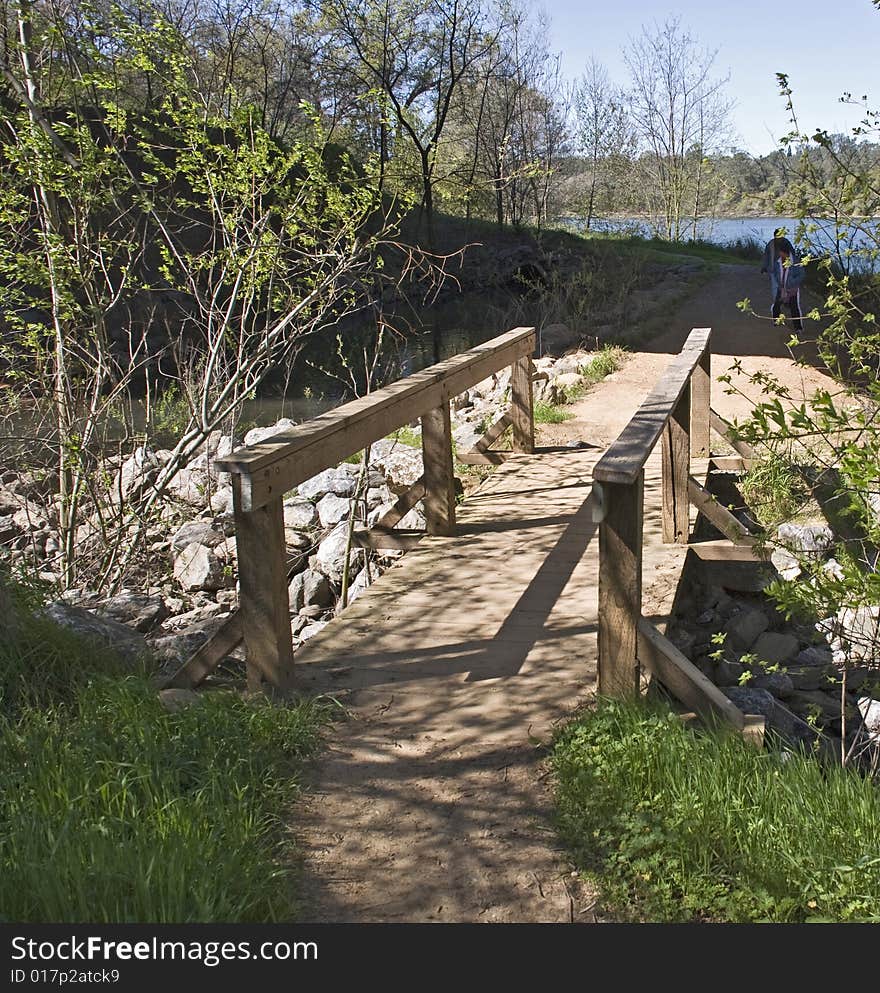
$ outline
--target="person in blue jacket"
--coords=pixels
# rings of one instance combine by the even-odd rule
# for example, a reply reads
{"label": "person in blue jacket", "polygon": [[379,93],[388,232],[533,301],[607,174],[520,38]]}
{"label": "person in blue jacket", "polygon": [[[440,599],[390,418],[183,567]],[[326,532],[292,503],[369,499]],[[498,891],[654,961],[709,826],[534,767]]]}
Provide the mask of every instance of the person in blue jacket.
{"label": "person in blue jacket", "polygon": [[805,277],[805,270],[796,251],[789,240],[777,230],[773,239],[766,244],[762,261],[761,273],[769,273],[772,304],[771,316],[775,319],[781,316],[783,305],[788,308],[796,331],[803,330],[800,307],[799,291]]}

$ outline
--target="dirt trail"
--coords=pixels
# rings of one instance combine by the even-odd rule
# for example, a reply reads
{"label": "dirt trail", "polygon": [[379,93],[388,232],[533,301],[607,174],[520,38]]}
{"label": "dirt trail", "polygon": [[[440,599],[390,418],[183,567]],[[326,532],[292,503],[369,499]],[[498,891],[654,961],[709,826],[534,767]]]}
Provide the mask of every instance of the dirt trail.
{"label": "dirt trail", "polygon": [[[466,706],[453,706],[438,715],[437,706],[426,706],[422,722],[416,712],[424,686],[398,683],[384,700],[373,694],[345,698],[352,717],[333,729],[330,746],[313,771],[313,789],[297,810],[298,833],[304,852],[304,919],[310,921],[362,922],[440,921],[459,922],[594,922],[592,894],[572,875],[552,831],[552,804],[543,756],[526,726],[491,712],[499,703],[492,693],[468,696]],[[538,444],[553,445],[576,439],[604,449],[615,438],[693,327],[713,327],[713,380],[739,360],[747,373],[765,369],[796,392],[832,385],[817,369],[795,365],[785,345],[789,331],[741,312],[735,304],[746,296],[761,308],[768,289],[756,266],[726,265],[669,319],[669,332],[639,347],[618,371],[572,408],[574,419],[542,429]],[[539,679],[529,703],[536,724],[546,728],[565,718],[577,701],[560,708],[559,692],[544,691]],[[713,381],[713,406],[726,417],[746,413],[747,401],[725,395]],[[344,695],[344,659],[340,659],[339,692]],[[480,726],[491,727],[491,735],[473,733]],[[583,684],[584,696],[592,691],[592,677]],[[460,699],[444,687],[444,699]]]}

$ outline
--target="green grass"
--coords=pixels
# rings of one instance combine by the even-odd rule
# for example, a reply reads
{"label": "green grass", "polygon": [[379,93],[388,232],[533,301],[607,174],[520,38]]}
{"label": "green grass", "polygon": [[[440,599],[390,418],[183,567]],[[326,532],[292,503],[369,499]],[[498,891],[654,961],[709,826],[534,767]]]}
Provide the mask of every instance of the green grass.
{"label": "green grass", "polygon": [[668,711],[608,702],[567,727],[558,737],[553,754],[560,831],[579,867],[598,881],[607,905],[620,916],[656,921],[706,920],[744,922],[863,921],[880,919],[880,795],[875,785],[854,771],[825,766],[809,756],[757,750],[732,734],[693,731]]}
{"label": "green grass", "polygon": [[757,520],[767,528],[792,519],[802,508],[807,498],[803,477],[783,458],[774,456],[753,463],[741,480],[739,486],[744,499]]}
{"label": "green grass", "polygon": [[534,402],[533,414],[535,423],[556,424],[571,419],[574,415],[561,406],[542,400],[538,400]]}
{"label": "green grass", "polygon": [[315,750],[329,707],[316,701],[284,706],[223,692],[205,693],[202,702],[169,714],[144,676],[120,676],[118,664],[65,633],[55,633],[50,644],[33,640],[46,634],[48,626],[25,615],[14,646],[7,640],[0,651],[4,684],[0,725],[0,919],[15,921],[173,922],[274,921],[295,919],[297,906],[294,852],[284,825],[305,758]]}

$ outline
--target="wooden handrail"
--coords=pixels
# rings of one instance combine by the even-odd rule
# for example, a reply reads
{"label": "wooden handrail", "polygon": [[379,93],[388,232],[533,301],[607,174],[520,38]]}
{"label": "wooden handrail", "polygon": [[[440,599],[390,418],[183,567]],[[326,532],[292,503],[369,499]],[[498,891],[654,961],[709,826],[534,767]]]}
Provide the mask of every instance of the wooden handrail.
{"label": "wooden handrail", "polygon": [[[511,418],[513,451],[531,453],[535,449],[531,358],[536,342],[535,328],[516,328],[468,351],[398,381],[367,396],[342,405],[256,445],[243,447],[215,463],[220,470],[231,473],[239,571],[241,621],[229,625],[228,638],[217,640],[220,646],[241,633],[246,644],[249,686],[255,689],[265,682],[282,692],[291,686],[293,668],[282,497],[295,486],[420,417],[424,471],[415,501],[423,499],[427,533],[437,535],[455,534],[455,485],[449,400],[506,366],[511,366]],[[200,678],[210,663],[207,651],[192,669]]]}
{"label": "wooden handrail", "polygon": [[[482,380],[519,359],[530,356],[535,349],[535,328],[516,328],[485,343],[396,382],[375,392],[328,411],[256,445],[241,448],[215,463],[218,469],[240,476],[242,511],[253,511],[302,482],[414,420],[429,410],[436,409]],[[530,367],[527,371],[530,386]]]}
{"label": "wooden handrail", "polygon": [[[681,352],[674,358],[653,390],[646,398],[618,438],[609,448],[594,468],[593,478],[601,482],[624,484],[634,484],[690,381],[695,369],[703,363],[709,347],[710,329],[692,329]],[[708,422],[708,402],[704,416],[700,413],[700,420]]]}

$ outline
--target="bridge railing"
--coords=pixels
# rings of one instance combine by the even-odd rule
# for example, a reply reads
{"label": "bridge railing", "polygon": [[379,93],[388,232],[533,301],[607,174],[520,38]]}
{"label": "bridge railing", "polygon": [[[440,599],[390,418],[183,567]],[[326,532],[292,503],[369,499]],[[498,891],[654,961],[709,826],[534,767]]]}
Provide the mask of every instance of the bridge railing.
{"label": "bridge railing", "polygon": [[172,685],[191,685],[209,671],[217,656],[243,635],[247,653],[248,684],[255,688],[264,681],[283,691],[290,686],[293,669],[283,508],[284,495],[299,484],[411,422],[420,418],[424,473],[380,523],[388,532],[419,499],[423,500],[427,534],[450,535],[455,533],[455,492],[449,400],[510,365],[511,407],[472,454],[474,461],[493,461],[488,447],[508,425],[512,428],[512,451],[534,451],[532,360],[536,342],[535,328],[516,328],[472,349],[327,412],[253,446],[240,448],[215,464],[232,475],[241,609],[215,641],[194,657]]}
{"label": "bridge railing", "polygon": [[[710,427],[726,435],[730,427],[711,410],[711,329],[694,329],[651,393],[594,468],[594,492],[599,520],[599,693],[620,698],[638,693],[642,666],[658,677],[679,699],[701,715],[722,719],[749,733],[756,722],[742,714],[642,613],[642,554],[645,464],[660,439],[662,447],[662,531],[664,543],[690,543],[690,505],[695,504],[726,536],[727,549],[712,549],[716,555],[749,557],[750,536],[733,515],[720,505],[691,474],[691,458],[709,458]],[[748,456],[745,446],[738,445],[741,455]]]}

